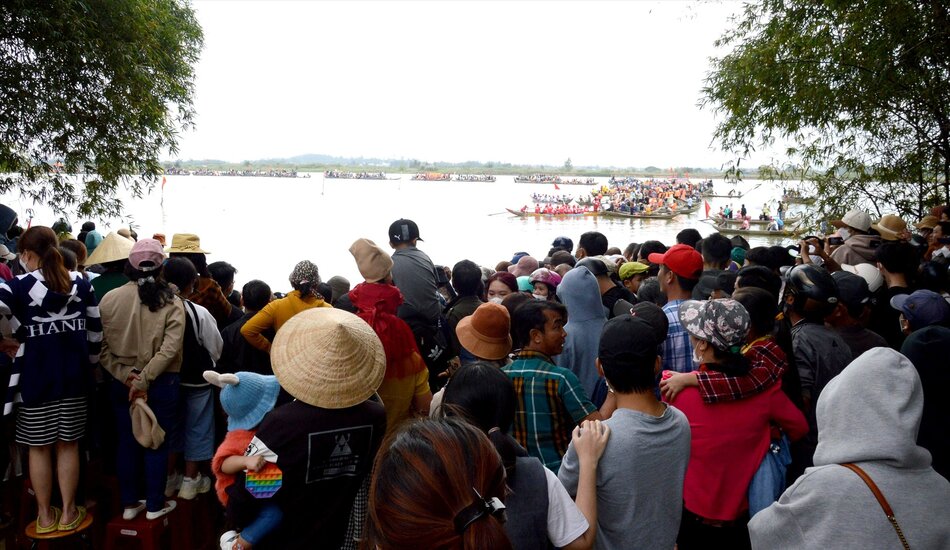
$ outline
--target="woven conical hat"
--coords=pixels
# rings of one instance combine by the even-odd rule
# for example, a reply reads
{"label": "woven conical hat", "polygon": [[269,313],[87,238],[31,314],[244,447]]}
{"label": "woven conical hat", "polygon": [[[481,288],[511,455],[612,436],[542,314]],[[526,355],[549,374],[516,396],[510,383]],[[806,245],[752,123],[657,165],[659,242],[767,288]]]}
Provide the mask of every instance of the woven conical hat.
{"label": "woven conical hat", "polygon": [[295,315],[279,329],[275,338],[270,353],[273,370],[282,387],[298,400],[320,408],[339,409],[357,405],[372,396],[381,384],[386,370],[385,352],[379,339],[369,324],[353,314],[338,309],[321,307],[305,310]]}
{"label": "woven conical hat", "polygon": [[94,265],[121,260],[128,259],[133,246],[134,242],[113,232],[107,235],[86,260],[85,265]]}

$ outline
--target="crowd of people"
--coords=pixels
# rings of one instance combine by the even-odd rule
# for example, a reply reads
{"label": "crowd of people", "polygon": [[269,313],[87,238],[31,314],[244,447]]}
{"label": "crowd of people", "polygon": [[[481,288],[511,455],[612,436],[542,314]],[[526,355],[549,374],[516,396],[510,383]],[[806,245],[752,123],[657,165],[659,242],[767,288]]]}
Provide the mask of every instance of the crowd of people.
{"label": "crowd of people", "polygon": [[602,210],[636,214],[647,214],[674,211],[678,208],[691,208],[699,199],[699,186],[686,180],[679,179],[659,180],[655,179],[639,180],[634,178],[618,179],[611,178],[610,185],[592,193],[589,202]]}
{"label": "crowd of people", "polygon": [[[14,211],[0,204],[0,325],[3,335],[0,364],[9,388],[4,413],[15,424],[14,439],[1,445],[4,463],[23,461],[37,501],[37,533],[69,532],[88,514],[76,489],[91,460],[119,481],[122,520],[175,518],[177,503],[215,490],[221,549],[280,548],[370,549],[695,548],[949,547],[950,532],[950,407],[939,396],[948,379],[945,354],[950,353],[950,208],[940,208],[911,227],[894,214],[875,221],[858,209],[833,222],[835,235],[806,238],[795,247],[750,247],[745,239],[684,229],[670,245],[655,240],[615,247],[599,232],[559,238],[537,256],[521,251],[491,267],[463,259],[449,268],[435,264],[420,248],[420,227],[408,218],[394,221],[380,242],[358,237],[349,250],[363,281],[322,277],[316,263],[302,259],[287,277],[292,291],[277,298],[269,283],[255,279],[235,289],[235,267],[224,261],[208,263],[206,245],[194,234],[139,236],[125,228],[102,237],[90,221],[75,238],[67,221],[19,229]],[[279,477],[279,488],[256,481]]]}

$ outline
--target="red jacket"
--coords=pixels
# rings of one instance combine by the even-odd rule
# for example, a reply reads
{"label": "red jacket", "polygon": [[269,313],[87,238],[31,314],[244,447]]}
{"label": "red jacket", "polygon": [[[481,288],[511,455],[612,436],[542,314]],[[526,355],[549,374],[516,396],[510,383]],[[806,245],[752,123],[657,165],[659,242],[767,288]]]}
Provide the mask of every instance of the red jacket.
{"label": "red jacket", "polygon": [[684,506],[693,513],[708,519],[728,521],[737,519],[748,507],[748,487],[770,444],[770,423],[777,423],[793,441],[800,439],[809,431],[806,419],[781,390],[781,384],[773,384],[761,393],[736,401],[708,404],[704,403],[698,389],[694,387],[687,388],[677,395],[671,403],[686,415],[691,429],[691,452],[684,485]]}

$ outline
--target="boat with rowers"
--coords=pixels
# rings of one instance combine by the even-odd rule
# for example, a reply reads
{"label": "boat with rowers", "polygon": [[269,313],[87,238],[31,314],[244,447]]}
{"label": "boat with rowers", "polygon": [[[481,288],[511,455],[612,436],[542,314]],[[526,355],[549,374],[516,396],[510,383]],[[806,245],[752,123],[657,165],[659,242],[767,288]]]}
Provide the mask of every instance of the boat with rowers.
{"label": "boat with rowers", "polygon": [[491,175],[481,174],[483,175],[475,174],[457,174],[452,177],[452,181],[471,182],[495,182],[496,180],[495,176]]}
{"label": "boat with rowers", "polygon": [[505,208],[509,213],[515,216],[523,218],[527,218],[531,217],[536,218],[578,218],[588,216],[598,216],[597,212],[590,211],[572,212],[565,212],[561,213],[555,212],[537,212],[529,210],[521,211],[509,208]]}
{"label": "boat with rowers", "polygon": [[[738,219],[710,218],[716,225],[729,228],[738,227],[743,224],[743,219]],[[766,227],[772,223],[772,220],[749,220],[749,225],[753,227]],[[801,217],[792,217],[788,218],[784,218],[783,221],[786,225],[790,225],[795,224],[801,221]]]}
{"label": "boat with rowers", "polygon": [[328,170],[324,172],[324,178],[329,179],[352,179],[375,180],[397,180],[402,178],[396,177],[389,177],[383,172],[372,173],[368,172],[348,172],[332,170]]}
{"label": "boat with rowers", "polygon": [[700,197],[705,198],[718,198],[739,199],[757,189],[762,184],[757,184],[745,192],[736,192],[736,190],[730,190],[728,194],[717,194],[709,188],[707,191],[700,192]]}
{"label": "boat with rowers", "polygon": [[531,196],[532,202],[544,204],[570,204],[574,197],[570,195],[552,195],[540,193],[533,193]]}
{"label": "boat with rowers", "polygon": [[419,173],[412,176],[410,180],[421,181],[451,181],[451,175],[442,173]]}
{"label": "boat with rowers", "polygon": [[516,176],[513,180],[517,183],[550,183],[560,185],[595,185],[596,181],[592,178],[587,178],[583,180],[575,179],[562,179],[559,175],[536,174],[528,176]]}
{"label": "boat with rowers", "polygon": [[811,205],[816,202],[816,197],[806,197],[794,194],[787,194],[783,196],[783,202],[790,204],[794,204]]}
{"label": "boat with rowers", "polygon": [[717,225],[712,220],[702,220],[716,228],[720,232],[725,232],[730,235],[751,236],[782,237],[793,237],[801,233],[804,230],[797,225],[780,230],[756,229],[743,229],[728,227],[728,228]]}

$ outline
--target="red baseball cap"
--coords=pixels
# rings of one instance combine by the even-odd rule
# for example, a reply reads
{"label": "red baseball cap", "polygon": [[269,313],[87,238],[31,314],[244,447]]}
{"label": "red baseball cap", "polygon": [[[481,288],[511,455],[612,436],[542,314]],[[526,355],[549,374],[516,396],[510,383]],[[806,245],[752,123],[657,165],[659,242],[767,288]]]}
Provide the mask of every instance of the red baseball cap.
{"label": "red baseball cap", "polygon": [[703,270],[703,260],[701,254],[692,247],[684,244],[678,244],[673,246],[663,254],[655,253],[649,254],[648,259],[649,263],[664,265],[677,275],[684,278],[698,280]]}

